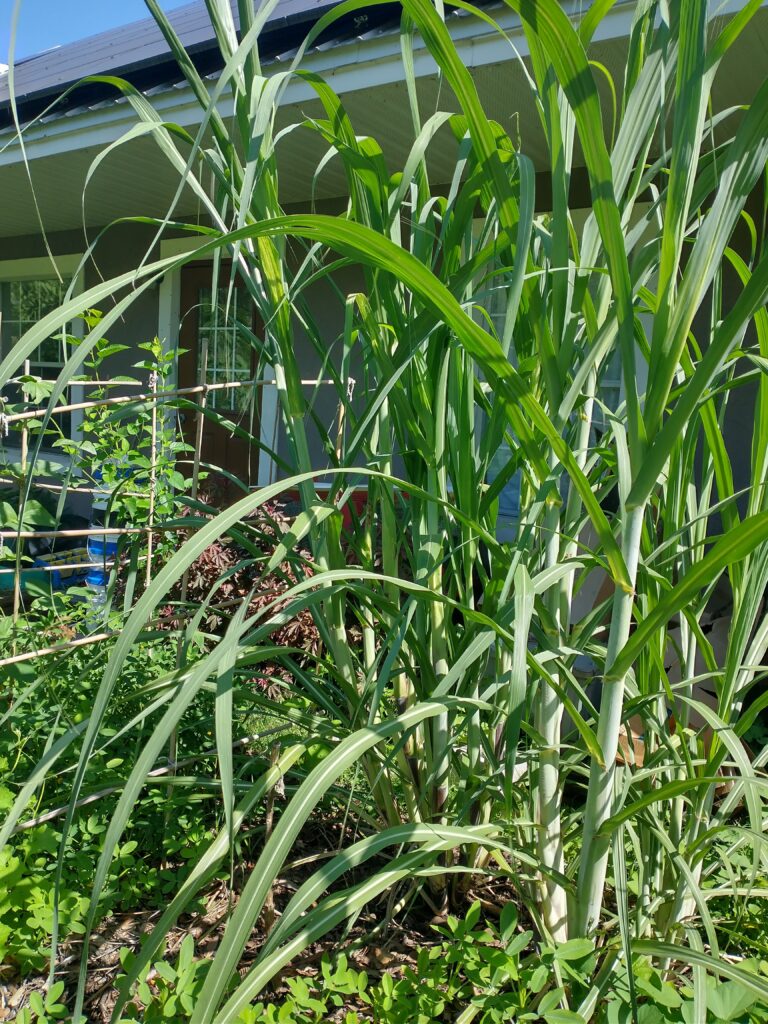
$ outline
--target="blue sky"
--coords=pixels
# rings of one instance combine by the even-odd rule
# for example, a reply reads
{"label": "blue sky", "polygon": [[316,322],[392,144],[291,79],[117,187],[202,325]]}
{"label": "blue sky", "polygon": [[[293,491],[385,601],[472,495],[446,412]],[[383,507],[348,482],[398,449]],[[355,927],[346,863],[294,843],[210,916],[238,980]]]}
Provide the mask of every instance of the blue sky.
{"label": "blue sky", "polygon": [[[22,0],[16,37],[15,60],[44,50],[78,40],[102,31],[150,16],[143,0]],[[7,63],[11,25],[16,0],[0,0],[0,62]],[[190,0],[161,0],[161,5],[166,11],[181,6]]]}

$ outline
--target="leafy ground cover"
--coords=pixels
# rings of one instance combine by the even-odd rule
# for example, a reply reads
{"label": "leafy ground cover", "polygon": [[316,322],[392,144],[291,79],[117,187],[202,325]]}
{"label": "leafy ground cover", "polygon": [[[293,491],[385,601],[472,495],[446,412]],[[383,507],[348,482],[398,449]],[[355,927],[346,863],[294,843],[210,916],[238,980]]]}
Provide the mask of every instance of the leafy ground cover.
{"label": "leafy ground cover", "polygon": [[[468,910],[462,919],[449,914],[430,925],[430,905],[412,899],[407,916],[383,931],[377,914],[364,914],[358,922],[310,945],[271,986],[269,995],[243,1009],[237,1019],[249,1022],[379,1022],[383,1024],[440,1021],[630,1022],[634,1003],[640,1022],[697,1022],[691,971],[682,964],[664,972],[640,957],[634,963],[632,991],[623,972],[615,971],[609,991],[585,1014],[578,1013],[589,1000],[601,951],[592,940],[575,939],[549,946],[536,942],[534,929],[520,922],[513,885],[499,891],[497,883],[477,877],[471,889],[453,897]],[[161,630],[136,649],[121,678],[120,697],[102,731],[104,744],[91,761],[98,792],[83,791],[85,803],[73,820],[62,862],[62,881],[57,895],[54,880],[62,835],[60,815],[17,833],[2,852],[3,899],[0,903],[0,930],[6,1013],[30,1024],[71,1019],[71,992],[92,880],[132,745],[119,727],[146,708],[147,683],[176,666],[176,644]],[[216,799],[201,792],[180,768],[170,792],[165,780],[148,785],[112,860],[99,905],[85,1019],[106,1022],[143,937],[187,879],[201,848],[213,839],[220,818]],[[155,961],[130,994],[122,1019],[188,1022],[234,903],[264,839],[265,820],[257,818],[235,843],[229,873],[222,864],[169,938],[166,958]],[[16,782],[67,729],[84,723],[109,650],[68,652],[66,664],[51,662],[43,676],[35,662],[14,667],[13,728],[4,733],[2,798],[8,811]],[[757,977],[768,976],[766,907],[757,889],[745,901],[713,900],[712,915],[724,954]],[[268,937],[268,920],[285,910],[326,849],[340,849],[347,843],[331,810],[324,826],[307,828],[293,846],[294,857],[272,887],[271,907],[244,951],[243,971]],[[244,715],[252,739],[236,755],[239,780],[244,787],[258,764],[266,765],[274,738],[284,745],[310,733],[301,725],[292,731],[285,720],[293,711],[301,724],[302,702],[291,702],[289,688],[282,701],[266,697],[274,713]],[[758,1022],[766,1019],[766,1003],[736,980],[719,981],[707,976],[708,1021]],[[63,629],[75,632],[86,611],[79,601],[38,599],[29,610],[27,626],[52,640]],[[199,702],[180,728],[179,761],[191,756],[190,771],[204,772],[207,758],[199,755],[201,740],[213,737],[214,698]],[[739,843],[739,829],[724,835],[705,871],[711,887],[727,884],[734,870],[750,868],[750,855],[735,856],[728,848]],[[49,779],[28,805],[27,816],[34,819],[43,808],[66,802],[66,772]],[[58,909],[61,944],[59,983],[45,986],[55,905]],[[326,757],[332,746],[308,742],[304,774]],[[336,796],[340,812],[359,781],[352,772]],[[42,687],[57,710],[56,723],[38,697]],[[359,885],[364,875],[351,871],[336,888]],[[213,553],[201,560],[201,574],[222,556]],[[637,891],[637,877],[629,878],[628,889]],[[300,776],[288,782],[293,793]]]}
{"label": "leafy ground cover", "polygon": [[[259,53],[260,14],[241,0],[239,37],[225,0],[207,0],[225,69],[217,80],[202,80],[155,0],[147,0],[200,106],[200,133],[170,127],[124,83],[115,82],[180,178],[199,197],[204,224],[172,224],[204,247],[136,268],[134,293],[106,306],[116,284],[102,281],[32,327],[0,362],[0,380],[13,380],[36,345],[63,321],[93,307],[66,371],[74,380],[139,294],[193,259],[212,257],[212,285],[244,287],[264,330],[247,334],[259,366],[272,369],[283,431],[276,482],[214,508],[176,470],[175,402],[163,398],[170,484],[153,526],[176,534],[145,573],[147,549],[129,543],[98,623],[68,599],[26,606],[21,626],[1,620],[11,683],[2,713],[5,810],[0,852],[11,895],[0,904],[6,976],[50,966],[63,985],[29,1000],[29,1016],[79,1020],[93,1013],[103,936],[112,932],[108,1011],[116,1019],[167,1019],[196,1024],[283,1019],[597,1022],[755,1022],[767,1019],[765,749],[768,559],[768,252],[765,245],[768,86],[733,111],[717,110],[713,85],[758,5],[713,22],[700,2],[635,4],[624,72],[604,96],[607,71],[589,58],[607,3],[572,22],[556,0],[515,3],[530,56],[523,69],[539,119],[549,183],[546,213],[527,143],[487,117],[439,5],[402,0],[403,80],[414,131],[409,159],[393,170],[379,141],[359,133],[330,84],[303,76],[317,96],[318,114],[290,127],[331,152],[346,176],[347,207],[339,218],[281,209],[279,104],[304,55],[264,80]],[[297,352],[314,345],[339,403],[333,425],[322,424],[305,392]],[[731,402],[753,401],[755,414],[741,448],[750,484],[739,490],[723,428]],[[423,44],[441,72],[446,109],[423,114],[413,51]],[[33,471],[21,466],[5,526],[51,511],[31,504]],[[369,962],[392,934],[412,935],[402,967],[381,971]],[[322,283],[338,313],[338,336],[321,331],[312,289]],[[430,180],[430,146],[454,147],[451,181]],[[210,405],[199,416],[261,449],[261,440]],[[103,639],[27,662],[18,655],[51,640],[95,639]],[[146,472],[146,418],[131,429],[128,450]],[[500,529],[501,498],[514,483],[519,500],[514,528]],[[33,465],[58,396],[52,388],[29,449]],[[137,942],[118,939],[124,914],[145,915]],[[576,159],[583,161],[589,194],[574,208]],[[273,505],[285,492],[299,494],[294,512],[277,520]],[[368,486],[364,511],[349,515],[350,490]],[[339,268],[357,272],[358,291],[339,287]],[[349,8],[342,5],[319,22],[307,44]],[[217,101],[227,91],[237,116],[223,122]],[[138,501],[126,511],[144,524],[151,504]],[[163,348],[150,342],[145,369],[157,367]],[[309,458],[318,431],[327,465]],[[93,428],[122,434],[111,413]],[[163,231],[174,216],[140,221]]]}

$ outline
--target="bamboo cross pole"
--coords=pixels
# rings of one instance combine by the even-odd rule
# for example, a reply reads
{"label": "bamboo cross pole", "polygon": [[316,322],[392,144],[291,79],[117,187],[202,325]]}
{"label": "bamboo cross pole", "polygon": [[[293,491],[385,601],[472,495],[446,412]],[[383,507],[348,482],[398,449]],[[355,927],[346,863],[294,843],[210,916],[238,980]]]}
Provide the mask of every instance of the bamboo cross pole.
{"label": "bamboo cross pole", "polygon": [[[28,571],[41,572],[70,571],[78,569],[93,568],[93,562],[73,562],[71,563],[48,565],[36,565],[30,566]],[[16,572],[15,568],[0,568],[0,576],[5,575],[9,575]],[[119,563],[113,561],[106,561],[102,563],[105,567],[111,567]]]}
{"label": "bamboo cross pole", "polygon": [[[103,493],[103,487],[95,487],[76,485],[70,486],[59,484],[36,482],[35,489],[52,491],[58,493],[65,491],[71,494],[99,494]],[[18,478],[0,476],[0,485],[14,485],[18,483]],[[121,490],[121,495],[125,497],[139,497],[143,496],[141,492],[126,491]]]}
{"label": "bamboo cross pole", "polygon": [[[0,540],[20,538],[25,539],[84,538],[91,536],[117,536],[142,534],[148,532],[148,527],[106,527],[97,526],[93,527],[73,529],[33,530],[0,530]],[[153,530],[161,529],[173,532],[191,529],[194,524],[188,523],[170,523],[166,524],[155,524]]]}
{"label": "bamboo cross pole", "polygon": [[[20,538],[25,539],[84,538],[91,536],[112,536],[135,535],[143,534],[148,532],[149,526],[137,527],[106,527],[97,526],[87,528],[43,530],[0,530],[0,540],[4,540]],[[153,533],[162,530],[172,532],[180,532],[193,529],[197,522],[181,522],[161,523],[155,522],[152,527]],[[246,527],[247,523],[240,522],[240,528]],[[208,522],[208,519],[199,519],[200,523]]]}
{"label": "bamboo cross pole", "polygon": [[[246,381],[232,381],[198,385],[161,392],[158,400],[164,401],[175,398],[198,394],[205,398],[209,392],[246,387],[260,387],[275,386],[275,381],[271,379],[257,379]],[[106,397],[65,405],[57,406],[51,411],[51,415],[57,415],[99,407],[106,407],[137,403],[147,403],[154,399],[150,390],[136,395]],[[40,410],[30,410],[25,412],[10,414],[5,417],[4,423],[8,425],[38,418],[40,414]],[[303,386],[311,387],[334,384],[334,380],[321,378],[300,380]]]}
{"label": "bamboo cross pole", "polygon": [[119,635],[118,632],[112,631],[72,639],[65,642],[7,657],[0,660],[0,669],[11,665],[57,654],[64,654],[71,650],[87,646],[107,640]]}
{"label": "bamboo cross pole", "polygon": [[138,380],[114,378],[105,380],[84,378],[85,379],[74,379],[67,383],[66,387],[124,387],[128,388],[137,387],[144,387],[143,382]]}
{"label": "bamboo cross pole", "polygon": [[[80,637],[67,641],[0,659],[0,669],[11,665],[57,654],[62,654],[72,649],[92,645],[118,636],[120,631],[118,630]],[[209,607],[212,613],[224,612],[239,605],[243,598],[230,598],[220,602],[212,603]],[[197,612],[180,608],[173,611],[172,620],[180,622],[189,621]],[[284,592],[275,588],[275,590],[260,592],[260,597],[277,598]],[[148,622],[147,627],[159,627],[165,620],[159,617],[155,617]]]}

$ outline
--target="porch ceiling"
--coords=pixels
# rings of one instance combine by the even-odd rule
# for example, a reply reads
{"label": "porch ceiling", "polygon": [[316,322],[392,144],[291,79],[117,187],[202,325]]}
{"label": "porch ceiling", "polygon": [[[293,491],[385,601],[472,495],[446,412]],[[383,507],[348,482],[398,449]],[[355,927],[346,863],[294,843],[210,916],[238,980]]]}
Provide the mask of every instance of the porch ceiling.
{"label": "porch ceiling", "polygon": [[[83,193],[88,171],[100,148],[95,145],[30,159],[30,173],[42,221],[49,232],[78,228],[84,222],[91,229],[126,215],[164,216],[179,182],[176,173],[151,139],[136,139],[109,154],[88,184],[83,211]],[[475,67],[473,73],[485,111],[511,133],[540,171],[546,170],[546,153],[535,110],[518,61],[511,59]],[[382,142],[390,171],[402,168],[413,140],[404,82],[389,81],[372,88],[355,88],[344,95],[344,101],[358,134],[370,134]],[[763,7],[726,59],[716,81],[715,100],[718,110],[750,101],[763,80],[768,49],[768,9]],[[278,148],[283,204],[305,204],[311,195],[313,176],[326,147],[313,132],[303,129],[284,136]],[[39,229],[34,201],[23,163],[0,165],[0,238],[37,234]],[[456,151],[451,131],[444,127],[430,147],[430,173],[434,183],[450,180]],[[423,73],[419,80],[419,94],[423,118],[439,109],[455,109],[455,101],[447,86],[440,85],[435,74]],[[622,79],[626,41],[614,38],[596,42],[591,55],[606,66],[617,82]],[[346,191],[340,161],[332,160],[324,169],[314,191],[318,199],[333,199]],[[282,109],[277,128],[322,113],[317,101],[305,98]],[[187,191],[179,204],[179,217],[196,218],[198,203]],[[5,244],[0,249],[3,258],[14,258]],[[611,110],[607,93],[603,109]]]}

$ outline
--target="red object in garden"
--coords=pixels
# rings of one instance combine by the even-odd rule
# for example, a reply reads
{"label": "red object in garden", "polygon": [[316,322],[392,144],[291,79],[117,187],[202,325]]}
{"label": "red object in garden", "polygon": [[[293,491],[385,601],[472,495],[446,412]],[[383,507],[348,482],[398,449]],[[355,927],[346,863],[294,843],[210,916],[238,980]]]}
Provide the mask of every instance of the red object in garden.
{"label": "red object in garden", "polygon": [[[363,515],[368,499],[368,489],[364,485],[354,489],[342,508],[343,524],[346,529],[352,528],[352,506],[358,516]],[[281,495],[280,500],[286,503],[300,503],[300,495],[298,489],[288,489]],[[326,501],[331,491],[330,486],[316,486],[316,492],[319,500]]]}

